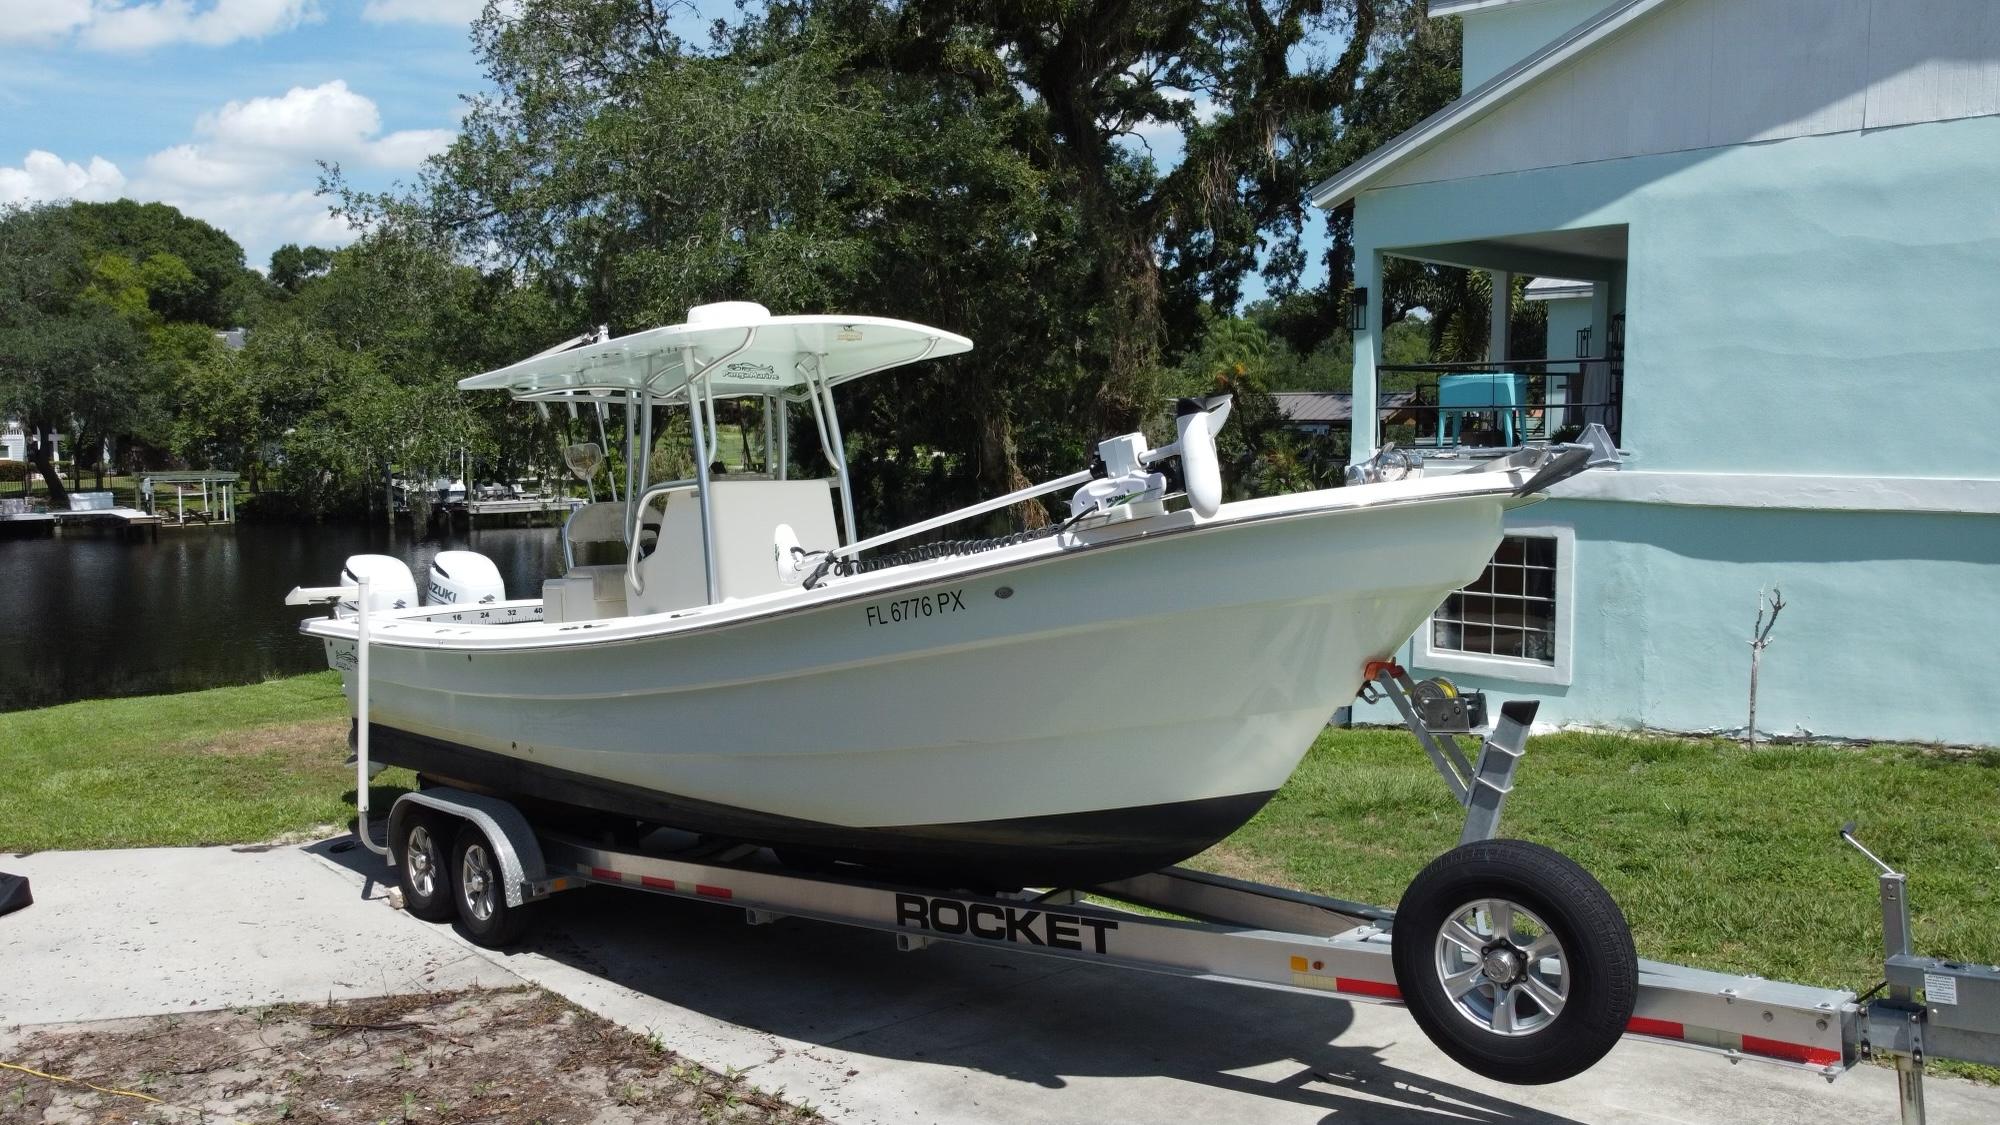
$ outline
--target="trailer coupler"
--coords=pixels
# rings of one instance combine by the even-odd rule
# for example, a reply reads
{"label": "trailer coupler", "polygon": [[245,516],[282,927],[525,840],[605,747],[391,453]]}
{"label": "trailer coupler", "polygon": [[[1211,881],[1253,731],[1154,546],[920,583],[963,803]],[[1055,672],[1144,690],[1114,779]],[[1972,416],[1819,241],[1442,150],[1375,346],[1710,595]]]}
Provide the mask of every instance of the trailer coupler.
{"label": "trailer coupler", "polygon": [[1896,1068],[1903,1125],[1921,1125],[1926,1120],[1923,1086],[1924,1066],[1929,1059],[1938,1058],[2000,1066],[2000,966],[1971,965],[1915,955],[1912,950],[1906,873],[1899,872],[1858,841],[1852,821],[1840,828],[1839,836],[1878,867],[1878,885],[1884,937],[1886,998],[1872,1000],[1863,1013],[1859,1046],[1862,1056],[1888,1058]]}

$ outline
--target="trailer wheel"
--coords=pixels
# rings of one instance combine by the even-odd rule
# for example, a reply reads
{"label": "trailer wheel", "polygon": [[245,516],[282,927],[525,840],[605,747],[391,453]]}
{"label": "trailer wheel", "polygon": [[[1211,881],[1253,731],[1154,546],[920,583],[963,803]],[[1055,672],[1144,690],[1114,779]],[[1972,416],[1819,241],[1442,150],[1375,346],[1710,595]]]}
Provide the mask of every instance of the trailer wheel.
{"label": "trailer wheel", "polygon": [[1398,983],[1412,1016],[1436,1046],[1466,1068],[1492,1079],[1523,1085],[1557,1082],[1583,1072],[1604,1056],[1625,1032],[1637,998],[1637,961],[1627,923],[1613,899],[1588,872],[1557,851],[1522,840],[1497,840],[1463,845],[1436,859],[1412,881],[1395,916],[1391,950]]}
{"label": "trailer wheel", "polygon": [[401,890],[405,912],[421,920],[432,922],[448,921],[455,916],[449,847],[453,819],[426,809],[412,809],[399,819],[396,833],[390,842],[396,861],[398,883]]}
{"label": "trailer wheel", "polygon": [[468,823],[459,830],[453,850],[452,874],[456,892],[454,896],[460,931],[477,945],[488,948],[504,948],[518,939],[532,919],[529,904],[510,906],[506,900],[502,871],[485,833],[475,825]]}

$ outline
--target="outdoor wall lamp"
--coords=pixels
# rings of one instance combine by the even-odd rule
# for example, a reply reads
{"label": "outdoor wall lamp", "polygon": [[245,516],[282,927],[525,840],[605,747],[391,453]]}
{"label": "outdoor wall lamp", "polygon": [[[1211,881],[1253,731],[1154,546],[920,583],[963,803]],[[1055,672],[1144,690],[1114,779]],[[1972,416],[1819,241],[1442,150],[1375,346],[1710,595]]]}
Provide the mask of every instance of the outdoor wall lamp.
{"label": "outdoor wall lamp", "polygon": [[1575,357],[1580,358],[1590,358],[1590,353],[1592,330],[1588,327],[1577,329],[1576,336]]}
{"label": "outdoor wall lamp", "polygon": [[1368,300],[1369,292],[1367,288],[1358,286],[1351,289],[1349,296],[1347,326],[1351,330],[1360,331],[1368,328]]}

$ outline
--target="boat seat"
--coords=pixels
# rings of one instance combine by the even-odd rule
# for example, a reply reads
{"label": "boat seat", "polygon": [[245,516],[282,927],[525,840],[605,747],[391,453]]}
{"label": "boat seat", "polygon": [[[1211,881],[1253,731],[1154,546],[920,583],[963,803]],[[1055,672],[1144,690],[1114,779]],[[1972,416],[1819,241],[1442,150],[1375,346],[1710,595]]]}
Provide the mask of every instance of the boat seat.
{"label": "boat seat", "polygon": [[564,524],[564,537],[569,546],[573,569],[600,565],[623,564],[625,557],[624,515],[626,506],[621,502],[598,501],[583,505],[575,510]]}
{"label": "boat seat", "polygon": [[[711,516],[715,535],[718,590],[722,599],[744,598],[783,590],[773,556],[776,529],[787,524],[807,548],[827,548],[839,544],[830,480],[765,480],[724,478],[710,481]],[[707,585],[703,559],[699,500],[691,490],[665,494],[657,546],[637,564],[644,591],[630,598],[630,613],[658,613],[708,604]],[[641,519],[651,520],[650,510]]]}
{"label": "boat seat", "polygon": [[625,566],[621,564],[596,564],[572,567],[566,577],[546,579],[542,587],[544,621],[557,623],[599,620],[627,615]]}

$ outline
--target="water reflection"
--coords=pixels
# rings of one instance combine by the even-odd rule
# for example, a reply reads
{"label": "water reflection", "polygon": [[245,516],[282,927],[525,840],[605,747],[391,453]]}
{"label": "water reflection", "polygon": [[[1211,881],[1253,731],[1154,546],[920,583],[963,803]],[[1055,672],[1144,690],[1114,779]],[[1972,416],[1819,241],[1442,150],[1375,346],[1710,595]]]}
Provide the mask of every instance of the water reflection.
{"label": "water reflection", "polygon": [[85,698],[191,690],[324,668],[323,650],[297,634],[297,622],[308,613],[281,601],[292,586],[332,584],[346,555],[364,552],[388,553],[410,562],[419,582],[432,556],[444,549],[472,549],[492,557],[513,597],[536,596],[541,580],[561,569],[557,531],[547,528],[495,528],[420,538],[379,527],[250,525],[161,531],[157,542],[86,533],[0,543],[0,712]]}

